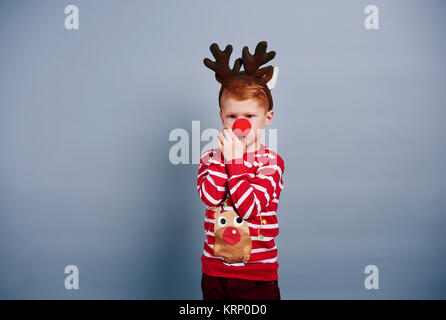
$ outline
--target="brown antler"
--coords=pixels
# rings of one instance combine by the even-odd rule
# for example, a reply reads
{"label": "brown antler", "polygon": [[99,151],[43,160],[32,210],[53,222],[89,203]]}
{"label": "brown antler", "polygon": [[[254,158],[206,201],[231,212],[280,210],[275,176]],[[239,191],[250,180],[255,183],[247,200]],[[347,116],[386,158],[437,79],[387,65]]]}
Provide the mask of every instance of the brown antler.
{"label": "brown antler", "polygon": [[239,74],[242,63],[242,58],[237,58],[234,64],[232,71],[229,66],[229,59],[233,49],[231,45],[227,45],[224,51],[221,51],[216,43],[214,43],[210,46],[210,50],[216,60],[215,63],[206,57],[203,61],[206,66],[215,72],[215,77],[218,82],[222,83],[228,78],[234,75]]}
{"label": "brown antler", "polygon": [[262,41],[257,44],[254,55],[251,55],[247,46],[244,47],[242,53],[242,57],[245,71],[247,75],[251,75],[263,80],[266,84],[272,77],[275,69],[271,66],[264,67],[259,69],[260,66],[266,63],[274,58],[276,53],[275,51],[266,52],[267,45],[267,41]]}

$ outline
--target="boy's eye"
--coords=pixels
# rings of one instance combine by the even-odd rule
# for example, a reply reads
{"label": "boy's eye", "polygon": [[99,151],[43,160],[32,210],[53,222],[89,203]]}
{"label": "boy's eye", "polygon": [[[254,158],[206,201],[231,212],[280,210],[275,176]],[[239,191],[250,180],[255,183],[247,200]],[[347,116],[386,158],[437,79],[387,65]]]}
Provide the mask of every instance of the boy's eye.
{"label": "boy's eye", "polygon": [[251,118],[255,116],[253,115],[247,115],[247,118]]}
{"label": "boy's eye", "polygon": [[235,118],[235,115],[230,115],[227,117],[231,118]]}

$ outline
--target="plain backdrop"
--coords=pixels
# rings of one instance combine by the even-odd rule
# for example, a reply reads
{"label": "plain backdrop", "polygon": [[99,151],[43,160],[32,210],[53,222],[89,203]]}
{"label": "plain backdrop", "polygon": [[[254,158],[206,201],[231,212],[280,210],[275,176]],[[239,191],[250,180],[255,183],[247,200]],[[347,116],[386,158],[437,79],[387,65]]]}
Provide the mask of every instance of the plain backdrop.
{"label": "plain backdrop", "polygon": [[[191,135],[192,121],[200,121],[200,129],[220,128],[217,99],[219,87],[212,72],[201,61],[212,56],[208,48],[214,41],[222,47],[232,43],[234,50],[231,65],[247,44],[252,52],[258,41],[268,40],[268,49],[278,53],[272,62],[281,69],[273,94],[275,114],[272,126],[278,133],[278,153],[285,159],[284,186],[278,209],[279,283],[283,299],[446,299],[445,187],[446,169],[446,45],[446,3],[442,1],[363,0],[337,1],[75,1],[27,1],[1,1],[0,6],[0,299],[201,299],[201,256],[204,238],[203,221],[205,208],[196,191],[197,164],[172,165],[167,154],[174,143],[167,138],[174,128],[183,128]],[[64,7],[71,4],[78,6],[80,30],[66,30]],[[379,30],[366,30],[364,8],[371,3],[379,8]],[[64,285],[66,265],[79,267],[79,290],[66,290]],[[367,290],[364,286],[366,265],[379,267],[379,290]]]}

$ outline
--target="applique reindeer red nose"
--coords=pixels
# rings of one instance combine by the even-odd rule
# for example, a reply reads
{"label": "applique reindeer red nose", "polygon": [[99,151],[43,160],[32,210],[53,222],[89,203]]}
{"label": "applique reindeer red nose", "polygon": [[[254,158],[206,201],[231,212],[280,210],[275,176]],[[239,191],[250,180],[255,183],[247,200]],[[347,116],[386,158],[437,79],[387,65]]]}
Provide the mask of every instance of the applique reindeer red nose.
{"label": "applique reindeer red nose", "polygon": [[228,244],[232,246],[238,243],[239,242],[241,237],[239,232],[236,228],[232,227],[227,227],[223,234],[223,240]]}
{"label": "applique reindeer red nose", "polygon": [[250,133],[252,126],[251,128],[251,124],[247,119],[243,118],[239,118],[241,119],[237,119],[233,124],[232,129],[237,136],[246,136]]}

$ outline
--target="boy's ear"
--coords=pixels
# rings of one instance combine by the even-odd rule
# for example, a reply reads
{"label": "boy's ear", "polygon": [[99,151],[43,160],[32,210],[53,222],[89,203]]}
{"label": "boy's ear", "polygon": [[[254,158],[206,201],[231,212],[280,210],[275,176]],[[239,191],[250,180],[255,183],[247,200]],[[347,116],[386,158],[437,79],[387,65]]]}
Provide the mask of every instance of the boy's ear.
{"label": "boy's ear", "polygon": [[271,124],[274,114],[274,110],[271,110],[266,113],[266,115],[265,126],[269,126]]}

